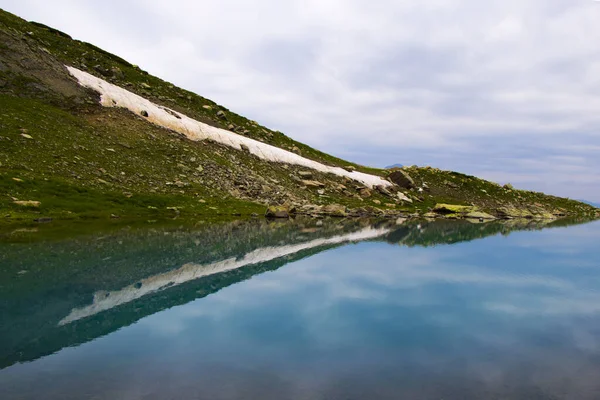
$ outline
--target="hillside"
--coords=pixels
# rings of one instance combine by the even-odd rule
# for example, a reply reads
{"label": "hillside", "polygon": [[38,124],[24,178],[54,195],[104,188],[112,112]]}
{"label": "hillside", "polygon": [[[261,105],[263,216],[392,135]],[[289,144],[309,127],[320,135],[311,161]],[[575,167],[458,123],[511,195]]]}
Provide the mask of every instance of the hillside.
{"label": "hillside", "polygon": [[417,214],[431,216],[487,218],[500,217],[550,218],[562,216],[598,216],[598,210],[581,202],[500,186],[474,177],[433,168],[405,167],[400,169],[382,170],[361,166],[330,156],[239,115],[207,99],[150,75],[139,67],[92,45],[72,39],[69,35],[37,23],[28,22],[0,9],[0,215],[6,221],[52,218],[111,217],[159,217],[173,215],[203,215],[218,216],[263,214],[267,205],[286,205],[272,212],[284,215],[298,213],[313,215],[370,215],[393,216]]}

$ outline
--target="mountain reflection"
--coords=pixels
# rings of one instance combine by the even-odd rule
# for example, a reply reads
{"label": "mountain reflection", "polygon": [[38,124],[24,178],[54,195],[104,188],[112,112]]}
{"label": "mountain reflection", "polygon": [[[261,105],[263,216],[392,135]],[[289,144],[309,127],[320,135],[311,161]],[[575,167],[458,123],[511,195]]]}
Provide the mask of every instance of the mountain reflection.
{"label": "mountain reflection", "polygon": [[563,221],[546,224],[539,222],[495,222],[476,224],[466,221],[412,221],[376,222],[364,220],[324,221],[298,219],[286,222],[250,221],[166,229],[126,230],[108,235],[100,234],[55,242],[37,242],[25,244],[0,243],[0,368],[48,355],[68,346],[75,346],[115,331],[151,314],[204,297],[261,273],[277,269],[290,262],[348,243],[371,240],[406,246],[430,246],[456,243],[519,230],[531,230],[568,223]]}

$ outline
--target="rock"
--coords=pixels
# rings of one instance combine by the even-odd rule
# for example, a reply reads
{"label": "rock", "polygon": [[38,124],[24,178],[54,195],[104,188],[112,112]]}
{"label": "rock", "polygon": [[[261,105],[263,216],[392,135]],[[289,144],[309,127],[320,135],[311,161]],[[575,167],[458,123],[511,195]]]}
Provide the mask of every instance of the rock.
{"label": "rock", "polygon": [[367,188],[363,188],[361,189],[360,189],[359,193],[362,198],[368,198],[372,196],[372,195],[371,191]]}
{"label": "rock", "polygon": [[290,216],[290,212],[289,208],[285,205],[269,205],[265,213],[265,217],[272,218],[289,218]]}
{"label": "rock", "polygon": [[325,190],[324,189],[321,189],[317,190],[317,192],[319,195],[323,195],[325,194]]}
{"label": "rock", "polygon": [[299,171],[298,174],[301,178],[306,179],[312,179],[313,175],[314,174],[310,171]]}
{"label": "rock", "polygon": [[209,105],[203,105],[202,108],[210,111],[211,109],[212,111],[212,107]]}
{"label": "rock", "polygon": [[349,165],[342,168],[349,172],[353,172],[356,171],[356,167]]}
{"label": "rock", "polygon": [[216,113],[216,115],[217,117],[224,120],[228,118],[227,117],[224,111],[220,110]]}
{"label": "rock", "polygon": [[326,185],[318,181],[312,180],[302,180],[301,182],[304,186],[311,187],[318,187],[320,188],[325,186]]}
{"label": "rock", "polygon": [[32,140],[34,138],[28,134],[24,133],[21,133],[20,136],[22,136],[24,138]]}
{"label": "rock", "polygon": [[454,189],[458,189],[459,187],[459,185],[453,182],[449,181],[444,181],[444,185],[448,186],[449,187]]}
{"label": "rock", "polygon": [[16,205],[17,205],[25,207],[39,208],[41,206],[41,202],[39,201],[31,201],[33,200],[21,201],[17,200],[12,202]]}
{"label": "rock", "polygon": [[413,202],[410,198],[403,193],[402,192],[398,192],[397,195],[398,199],[403,202],[407,202],[412,204]]}
{"label": "rock", "polygon": [[504,185],[503,188],[507,190],[514,190],[514,188],[512,184],[508,183]]}
{"label": "rock", "polygon": [[381,205],[381,201],[376,199],[372,201],[374,202],[372,203],[379,205]]}
{"label": "rock", "polygon": [[40,217],[42,218],[38,218],[34,219],[34,222],[43,223],[48,223],[53,221],[53,218],[49,217]]}
{"label": "rock", "polygon": [[118,219],[121,217],[115,214],[111,214],[110,217],[112,219]]}
{"label": "rock", "polygon": [[416,187],[414,181],[404,170],[396,170],[388,175],[389,180],[402,188],[409,189]]}
{"label": "rock", "polygon": [[124,79],[125,77],[125,76],[121,69],[115,66],[111,68],[112,77],[115,79]]}
{"label": "rock", "polygon": [[447,215],[462,214],[466,215],[467,214],[476,211],[476,208],[472,206],[457,205],[447,204],[437,204],[433,209],[433,211],[439,214]]}
{"label": "rock", "polygon": [[465,218],[471,219],[486,220],[493,220],[497,218],[493,216],[484,212],[478,211],[473,211],[465,215]]}
{"label": "rock", "polygon": [[228,130],[235,130],[236,126],[232,124],[229,124],[227,127]]}
{"label": "rock", "polygon": [[385,196],[392,197],[393,195],[385,186],[379,185],[374,187],[376,188],[375,189]]}
{"label": "rock", "polygon": [[149,90],[153,88],[147,83],[143,82],[139,85],[144,89]]}
{"label": "rock", "polygon": [[24,182],[23,180],[19,178],[13,177],[12,180],[16,182]]}
{"label": "rock", "polygon": [[249,147],[247,145],[243,144],[241,144],[240,147],[242,151],[249,153],[250,151]]}
{"label": "rock", "polygon": [[347,216],[346,207],[341,205],[335,204],[331,204],[322,208],[322,212],[328,215],[329,215],[336,217],[343,217]]}
{"label": "rock", "polygon": [[144,117],[148,117],[149,115],[147,111],[146,110],[142,110],[140,113],[140,115],[142,115]]}

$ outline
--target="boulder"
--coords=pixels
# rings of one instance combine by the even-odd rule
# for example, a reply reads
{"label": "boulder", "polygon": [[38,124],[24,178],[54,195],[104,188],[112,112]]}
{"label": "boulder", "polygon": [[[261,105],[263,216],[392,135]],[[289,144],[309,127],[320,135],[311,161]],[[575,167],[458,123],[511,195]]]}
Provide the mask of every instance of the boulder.
{"label": "boulder", "polygon": [[368,198],[372,196],[372,195],[371,191],[367,188],[363,188],[361,189],[360,189],[359,193],[362,198]]}
{"label": "boulder", "polygon": [[264,215],[268,218],[288,218],[295,213],[295,208],[287,204],[282,205],[269,205],[266,211]]}
{"label": "boulder", "polygon": [[473,206],[455,205],[451,204],[437,204],[433,209],[433,211],[439,214],[448,215],[456,215],[454,214],[465,215],[476,211],[476,208]]}
{"label": "boulder", "polygon": [[219,110],[216,114],[217,117],[221,119],[227,119],[225,112],[221,110]]}
{"label": "boulder", "polygon": [[143,110],[139,113],[144,117],[148,117],[149,115],[147,111],[145,110]]}
{"label": "boulder", "polygon": [[493,220],[497,218],[493,216],[484,212],[478,211],[473,211],[465,215],[465,218],[469,219],[488,220]]}
{"label": "boulder", "polygon": [[398,192],[397,195],[398,199],[403,202],[412,203],[414,202],[407,196],[403,193],[402,192]]}
{"label": "boulder", "polygon": [[409,189],[416,187],[414,181],[404,170],[396,170],[388,175],[389,180],[402,188]]}
{"label": "boulder", "polygon": [[379,185],[374,187],[376,188],[375,189],[382,194],[389,197],[393,197],[393,195],[385,186]]}
{"label": "boulder", "polygon": [[299,171],[298,174],[301,178],[306,179],[312,179],[313,175],[314,174],[310,171]]}
{"label": "boulder", "polygon": [[311,187],[316,187],[320,188],[325,187],[325,184],[322,183],[318,181],[312,180],[303,180],[301,181],[304,186]]}
{"label": "boulder", "polygon": [[330,215],[336,217],[343,217],[347,216],[346,207],[341,205],[335,204],[331,204],[324,207],[323,206],[322,212],[328,215]]}

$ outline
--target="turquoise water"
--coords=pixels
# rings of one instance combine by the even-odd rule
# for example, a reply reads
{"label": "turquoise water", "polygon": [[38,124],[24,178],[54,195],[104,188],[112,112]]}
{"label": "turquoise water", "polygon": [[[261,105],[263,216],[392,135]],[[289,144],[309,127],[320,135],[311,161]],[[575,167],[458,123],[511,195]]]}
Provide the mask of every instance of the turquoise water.
{"label": "turquoise water", "polygon": [[299,221],[288,223],[266,223],[257,221],[207,226],[129,230],[47,242],[5,239],[0,245],[0,399],[492,399],[599,399],[600,393],[600,222],[570,226],[456,222],[396,222],[392,223]]}

